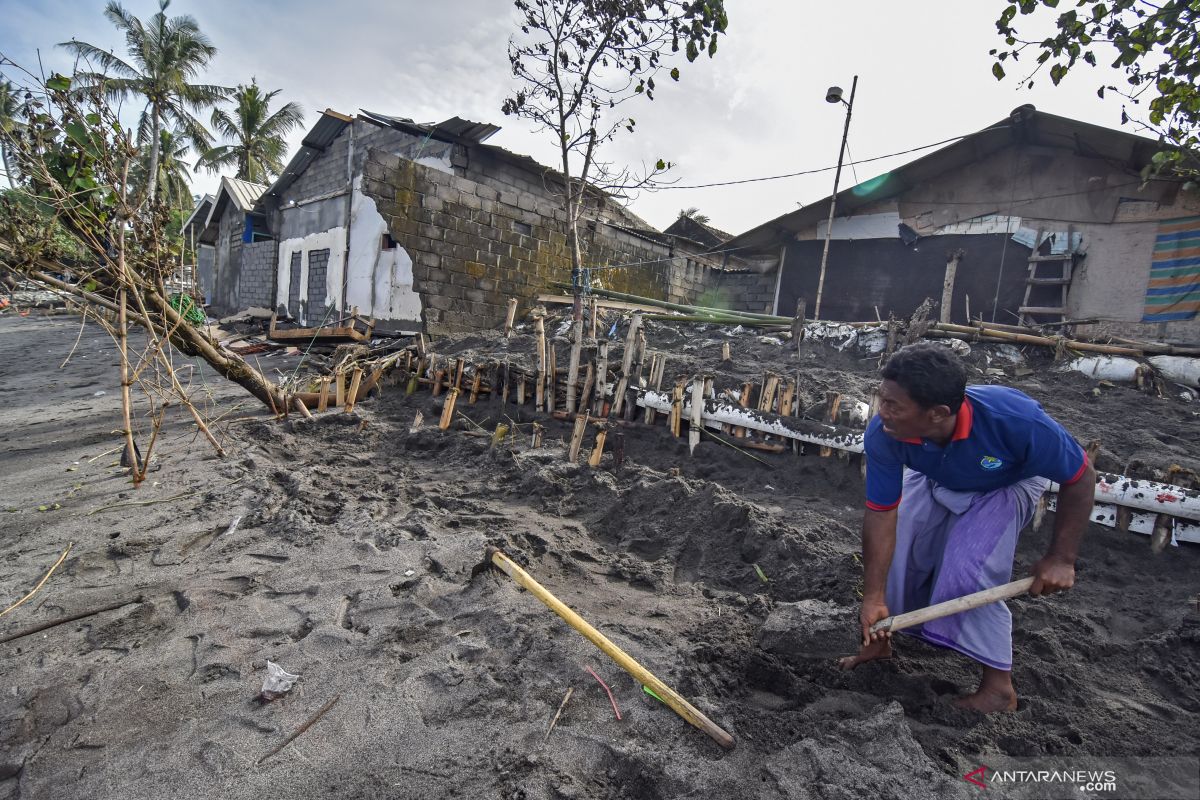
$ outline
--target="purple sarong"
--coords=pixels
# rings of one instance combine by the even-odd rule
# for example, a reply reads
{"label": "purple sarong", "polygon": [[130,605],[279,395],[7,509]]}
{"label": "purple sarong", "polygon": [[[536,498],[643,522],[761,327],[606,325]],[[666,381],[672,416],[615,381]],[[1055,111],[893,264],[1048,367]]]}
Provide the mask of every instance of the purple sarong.
{"label": "purple sarong", "polygon": [[[1019,532],[1030,522],[1040,497],[1050,482],[1037,476],[990,492],[956,492],[938,485],[922,474],[911,470],[905,472],[902,499],[898,510],[895,552],[887,580],[886,601],[890,614],[901,614],[1011,581],[1013,560]],[[1012,668],[1011,615],[1005,603],[1001,601],[901,631],[940,646],[952,648],[988,666],[1007,671]]]}

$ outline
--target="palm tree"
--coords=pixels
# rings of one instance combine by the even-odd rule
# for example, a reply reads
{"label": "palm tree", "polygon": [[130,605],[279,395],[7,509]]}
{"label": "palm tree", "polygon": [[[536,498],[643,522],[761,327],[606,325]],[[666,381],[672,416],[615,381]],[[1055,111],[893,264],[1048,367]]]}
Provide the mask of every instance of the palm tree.
{"label": "palm tree", "polygon": [[[159,156],[156,179],[160,198],[171,209],[188,210],[195,206],[190,186],[191,172],[186,159],[190,146],[186,137],[179,132],[165,129],[160,134]],[[133,183],[137,184],[148,183],[149,173],[150,152],[148,148],[142,152],[133,177]]]}
{"label": "palm tree", "polygon": [[231,115],[225,109],[214,109],[210,122],[214,130],[231,143],[213,147],[202,154],[196,166],[216,173],[223,168],[236,167],[236,178],[262,184],[281,173],[284,167],[283,159],[286,154],[286,136],[303,122],[303,111],[297,103],[289,102],[270,114],[270,103],[280,90],[264,92],[253,77],[250,86],[240,85],[233,91],[231,98],[235,106]]}
{"label": "palm tree", "polygon": [[20,111],[23,104],[18,91],[9,80],[0,81],[0,161],[5,171],[10,188],[15,188],[16,165],[9,148],[5,146],[4,136],[11,136],[23,125],[19,120]]}
{"label": "palm tree", "polygon": [[701,213],[699,207],[690,207],[679,211],[679,218],[688,218],[702,225],[707,225],[710,220],[710,216]]}
{"label": "palm tree", "polygon": [[138,140],[149,146],[147,197],[156,198],[162,130],[169,124],[201,149],[209,147],[210,137],[205,127],[192,114],[226,100],[230,90],[226,87],[193,83],[216,53],[216,49],[200,30],[194,18],[186,15],[168,18],[165,13],[171,0],[159,0],[159,11],[145,24],[113,0],[105,8],[105,15],[125,36],[128,61],[89,43],[73,40],[60,45],[102,71],[81,73],[77,76],[84,88],[101,87],[111,101],[139,95],[146,101],[139,120]]}

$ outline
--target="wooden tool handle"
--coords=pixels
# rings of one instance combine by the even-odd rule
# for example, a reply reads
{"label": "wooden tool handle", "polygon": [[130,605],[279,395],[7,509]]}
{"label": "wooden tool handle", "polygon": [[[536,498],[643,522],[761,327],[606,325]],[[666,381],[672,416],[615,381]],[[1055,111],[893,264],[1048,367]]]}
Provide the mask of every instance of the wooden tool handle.
{"label": "wooden tool handle", "polygon": [[520,585],[524,587],[577,631],[600,649],[641,684],[650,687],[663,701],[686,721],[707,734],[722,747],[728,750],[735,747],[735,739],[708,718],[674,690],[648,671],[582,618],[555,597],[497,548],[488,546],[487,551],[490,561]]}
{"label": "wooden tool handle", "polygon": [[873,624],[871,628],[872,633],[883,631],[897,631],[944,617],[983,606],[997,601],[1009,599],[1027,592],[1032,585],[1034,578],[1028,577],[913,611],[888,617]]}

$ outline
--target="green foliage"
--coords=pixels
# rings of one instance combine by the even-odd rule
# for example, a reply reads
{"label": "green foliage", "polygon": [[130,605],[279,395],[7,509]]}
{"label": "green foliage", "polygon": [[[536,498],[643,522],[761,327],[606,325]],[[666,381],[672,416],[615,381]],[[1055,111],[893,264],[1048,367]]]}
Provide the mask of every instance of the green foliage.
{"label": "green foliage", "polygon": [[231,95],[235,107],[232,115],[221,109],[213,110],[211,122],[214,130],[232,142],[205,150],[195,166],[214,172],[233,167],[236,171],[235,177],[257,183],[265,183],[282,173],[286,151],[286,136],[302,124],[303,112],[299,104],[288,102],[271,114],[269,106],[280,90],[264,92],[252,77],[251,85],[239,85]]}
{"label": "green foliage", "polygon": [[[82,89],[100,91],[110,101],[137,97],[146,101],[138,123],[138,141],[149,148],[146,192],[152,195],[157,191],[160,138],[165,125],[199,149],[207,149],[211,140],[210,134],[192,113],[224,101],[231,90],[224,87],[195,82],[217,51],[191,16],[166,17],[169,0],[160,0],[159,12],[144,23],[113,0],[106,5],[105,16],[125,37],[128,61],[110,51],[82,41],[74,40],[60,44],[91,67],[91,71],[80,72],[75,83]],[[46,87],[52,91],[68,91],[52,78]]]}
{"label": "green foliage", "polygon": [[1156,134],[1166,147],[1145,173],[1175,173],[1194,179],[1200,176],[1200,4],[1197,0],[1164,0],[1152,4],[1143,0],[1076,0],[1073,8],[1057,14],[1055,34],[1040,40],[1023,40],[1014,24],[1018,16],[1034,15],[1059,6],[1058,0],[1018,0],[1006,4],[995,25],[1006,46],[990,51],[997,59],[991,70],[998,81],[1007,75],[1002,62],[1016,62],[1031,49],[1034,55],[1033,70],[1022,79],[1031,88],[1038,72],[1045,68],[1052,83],[1056,86],[1081,62],[1095,68],[1102,56],[1125,74],[1125,86],[1100,86],[1096,92],[1102,99],[1108,90],[1127,99],[1121,115],[1123,124],[1134,119]]}
{"label": "green foliage", "polygon": [[[610,172],[596,157],[597,150],[622,128],[633,133],[636,124],[633,118],[622,114],[618,107],[637,96],[653,100],[662,71],[678,82],[680,70],[666,63],[682,50],[689,62],[704,52],[715,56],[720,36],[727,30],[728,21],[723,0],[518,0],[514,4],[521,18],[520,34],[510,41],[509,56],[513,74],[521,86],[503,102],[502,112],[531,120],[550,133],[561,149],[563,174],[579,182],[606,188],[637,188],[670,165],[658,158],[647,175],[631,180],[628,170]],[[573,203],[577,204],[570,217],[575,220],[581,195],[568,192],[568,211]]]}
{"label": "green foliage", "polygon": [[89,256],[82,244],[61,224],[50,205],[40,201],[26,190],[16,188],[0,191],[0,238],[13,247],[30,256],[63,263],[70,266],[85,263]]}

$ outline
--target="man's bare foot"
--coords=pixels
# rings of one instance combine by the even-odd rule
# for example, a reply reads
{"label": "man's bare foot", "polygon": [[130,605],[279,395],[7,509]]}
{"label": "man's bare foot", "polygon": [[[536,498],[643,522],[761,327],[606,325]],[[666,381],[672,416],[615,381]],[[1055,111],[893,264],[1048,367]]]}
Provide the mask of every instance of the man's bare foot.
{"label": "man's bare foot", "polygon": [[858,654],[841,658],[838,663],[842,670],[852,670],[864,663],[871,661],[891,658],[893,654],[890,640],[886,639],[874,641],[862,648]]}
{"label": "man's bare foot", "polygon": [[975,693],[955,699],[954,703],[957,707],[984,713],[1013,712],[1017,710],[1017,697],[1011,681],[1011,671],[1001,670],[984,665],[980,685]]}
{"label": "man's bare foot", "polygon": [[964,709],[977,711],[983,713],[1016,712],[1018,704],[1016,692],[1010,689],[1006,692],[1000,691],[986,690],[982,688],[975,693],[957,698],[953,701],[955,706]]}

